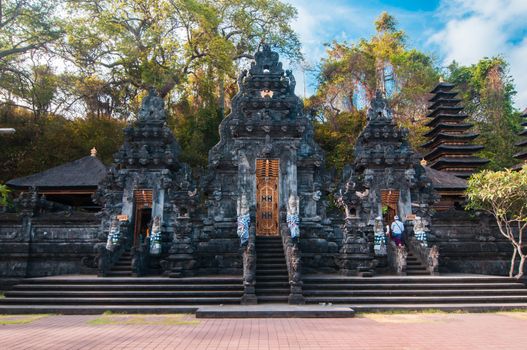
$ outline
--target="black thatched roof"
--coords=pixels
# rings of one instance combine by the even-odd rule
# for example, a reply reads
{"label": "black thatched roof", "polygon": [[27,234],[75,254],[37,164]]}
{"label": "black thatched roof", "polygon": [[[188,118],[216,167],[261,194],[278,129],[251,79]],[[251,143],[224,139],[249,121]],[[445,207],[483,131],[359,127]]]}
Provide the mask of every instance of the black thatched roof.
{"label": "black thatched roof", "polygon": [[35,174],[24,177],[13,179],[7,182],[8,186],[14,189],[26,189],[32,187],[36,187],[39,189],[52,189],[92,188],[96,188],[97,186],[105,176],[107,172],[107,168],[96,156],[87,156]]}
{"label": "black thatched roof", "polygon": [[431,180],[433,185],[435,189],[440,190],[465,190],[467,187],[467,181],[456,176],[450,173],[433,169],[427,166],[424,167],[427,176]]}

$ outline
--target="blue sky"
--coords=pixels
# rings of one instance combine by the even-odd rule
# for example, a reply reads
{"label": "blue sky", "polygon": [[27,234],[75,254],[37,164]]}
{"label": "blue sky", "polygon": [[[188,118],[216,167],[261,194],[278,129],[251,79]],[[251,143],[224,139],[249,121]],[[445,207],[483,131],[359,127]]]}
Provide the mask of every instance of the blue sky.
{"label": "blue sky", "polygon": [[[476,63],[480,58],[498,55],[504,56],[510,64],[510,72],[514,79],[518,93],[515,99],[516,107],[523,110],[527,105],[527,0],[425,0],[421,1],[371,0],[331,0],[319,1],[297,0],[286,0],[297,8],[299,14],[293,25],[300,37],[308,64],[316,65],[325,54],[323,44],[333,41],[354,41],[362,37],[370,37],[374,32],[374,20],[383,11],[387,11],[396,17],[400,27],[407,33],[409,46],[422,50],[436,57],[441,65],[446,66],[453,60],[466,65]],[[298,94],[303,95],[302,71],[296,70]],[[313,78],[307,77],[307,95],[313,91]]]}

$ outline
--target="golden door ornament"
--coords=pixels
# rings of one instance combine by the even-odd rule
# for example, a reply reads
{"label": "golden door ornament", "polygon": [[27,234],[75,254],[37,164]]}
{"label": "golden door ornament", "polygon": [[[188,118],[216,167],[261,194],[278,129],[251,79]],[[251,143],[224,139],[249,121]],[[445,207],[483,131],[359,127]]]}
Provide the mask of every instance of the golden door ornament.
{"label": "golden door ornament", "polygon": [[269,236],[278,235],[279,212],[278,208],[279,196],[278,192],[279,174],[279,159],[256,159],[256,235]]}

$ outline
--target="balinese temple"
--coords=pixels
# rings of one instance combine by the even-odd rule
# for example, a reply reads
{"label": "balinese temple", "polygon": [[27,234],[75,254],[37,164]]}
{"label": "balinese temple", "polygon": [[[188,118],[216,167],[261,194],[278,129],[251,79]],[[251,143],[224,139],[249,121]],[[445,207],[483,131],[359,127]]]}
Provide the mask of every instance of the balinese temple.
{"label": "balinese temple", "polygon": [[477,138],[478,134],[470,131],[473,125],[466,122],[468,115],[463,112],[463,107],[460,105],[461,99],[457,97],[457,92],[453,90],[456,84],[441,82],[430,92],[435,95],[429,100],[431,104],[429,108],[432,111],[426,116],[431,119],[426,125],[432,129],[424,135],[430,140],[421,146],[429,151],[423,156],[430,167],[434,169],[451,173],[462,178],[467,178],[480,167],[488,163],[488,160],[475,156],[475,154],[483,149],[483,146],[473,144],[473,140]]}
{"label": "balinese temple", "polygon": [[527,107],[522,113],[521,117],[523,120],[521,124],[523,130],[519,134],[523,139],[515,144],[518,148],[518,152],[513,156],[521,162],[513,167],[516,170],[520,170],[523,165],[527,163]]}
{"label": "balinese temple", "polygon": [[99,184],[106,176],[108,169],[97,156],[97,150],[93,148],[90,155],[46,170],[42,172],[23,177],[10,180],[6,183],[11,189],[17,192],[27,191],[31,190],[35,191],[40,195],[44,195],[48,201],[80,209],[91,210],[100,210],[100,206],[96,205],[92,200],[92,196],[96,191]]}
{"label": "balinese temple", "polygon": [[[480,291],[474,295],[465,295],[477,283],[496,283],[486,276],[441,279],[406,279],[405,275],[466,274],[507,274],[510,262],[510,246],[489,216],[472,217],[461,209],[466,176],[487,161],[472,155],[482,147],[469,144],[477,135],[470,132],[452,84],[441,83],[434,90],[428,145],[427,166],[408,141],[408,130],[396,124],[386,95],[379,89],[368,105],[367,122],[355,145],[353,162],[345,166],[340,176],[326,167],[325,154],[314,138],[314,126],[304,111],[302,100],[295,94],[295,79],[291,71],[284,70],[278,54],[265,44],[257,53],[250,67],[238,76],[239,91],[232,100],[231,112],[219,125],[220,140],[209,152],[208,167],[198,175],[179,159],[180,149],[172,130],[168,127],[164,99],[152,88],[144,98],[137,119],[124,129],[124,143],[107,169],[94,155],[24,178],[9,181],[11,187],[23,191],[16,200],[16,210],[0,212],[0,291],[8,284],[21,283],[0,300],[0,314],[39,305],[38,312],[71,312],[72,305],[79,309],[137,312],[181,312],[177,305],[214,305],[268,303],[344,304],[377,308],[420,304],[435,305],[457,303],[482,308],[492,300],[494,305],[527,303],[527,294],[501,296]],[[75,203],[65,200],[81,193],[100,205],[99,212],[71,209]],[[386,227],[393,227],[397,216],[404,227],[404,247],[386,239]],[[71,208],[67,211],[50,205],[60,200]],[[26,277],[46,277],[25,282]],[[449,283],[448,294],[441,284]]]}

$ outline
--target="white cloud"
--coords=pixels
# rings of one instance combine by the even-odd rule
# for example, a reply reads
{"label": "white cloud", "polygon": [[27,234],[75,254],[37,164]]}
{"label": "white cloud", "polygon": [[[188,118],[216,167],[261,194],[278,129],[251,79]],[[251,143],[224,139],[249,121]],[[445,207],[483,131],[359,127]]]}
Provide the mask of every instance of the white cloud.
{"label": "white cloud", "polygon": [[518,93],[515,99],[516,106],[521,109],[527,107],[527,66],[524,62],[527,55],[527,40],[525,36],[527,29],[527,0],[443,0],[435,18],[446,21],[443,28],[430,37],[429,44],[436,45],[444,57],[444,65],[450,64],[453,59],[464,65],[476,63],[480,58],[501,55],[510,63],[510,71],[514,79]]}

